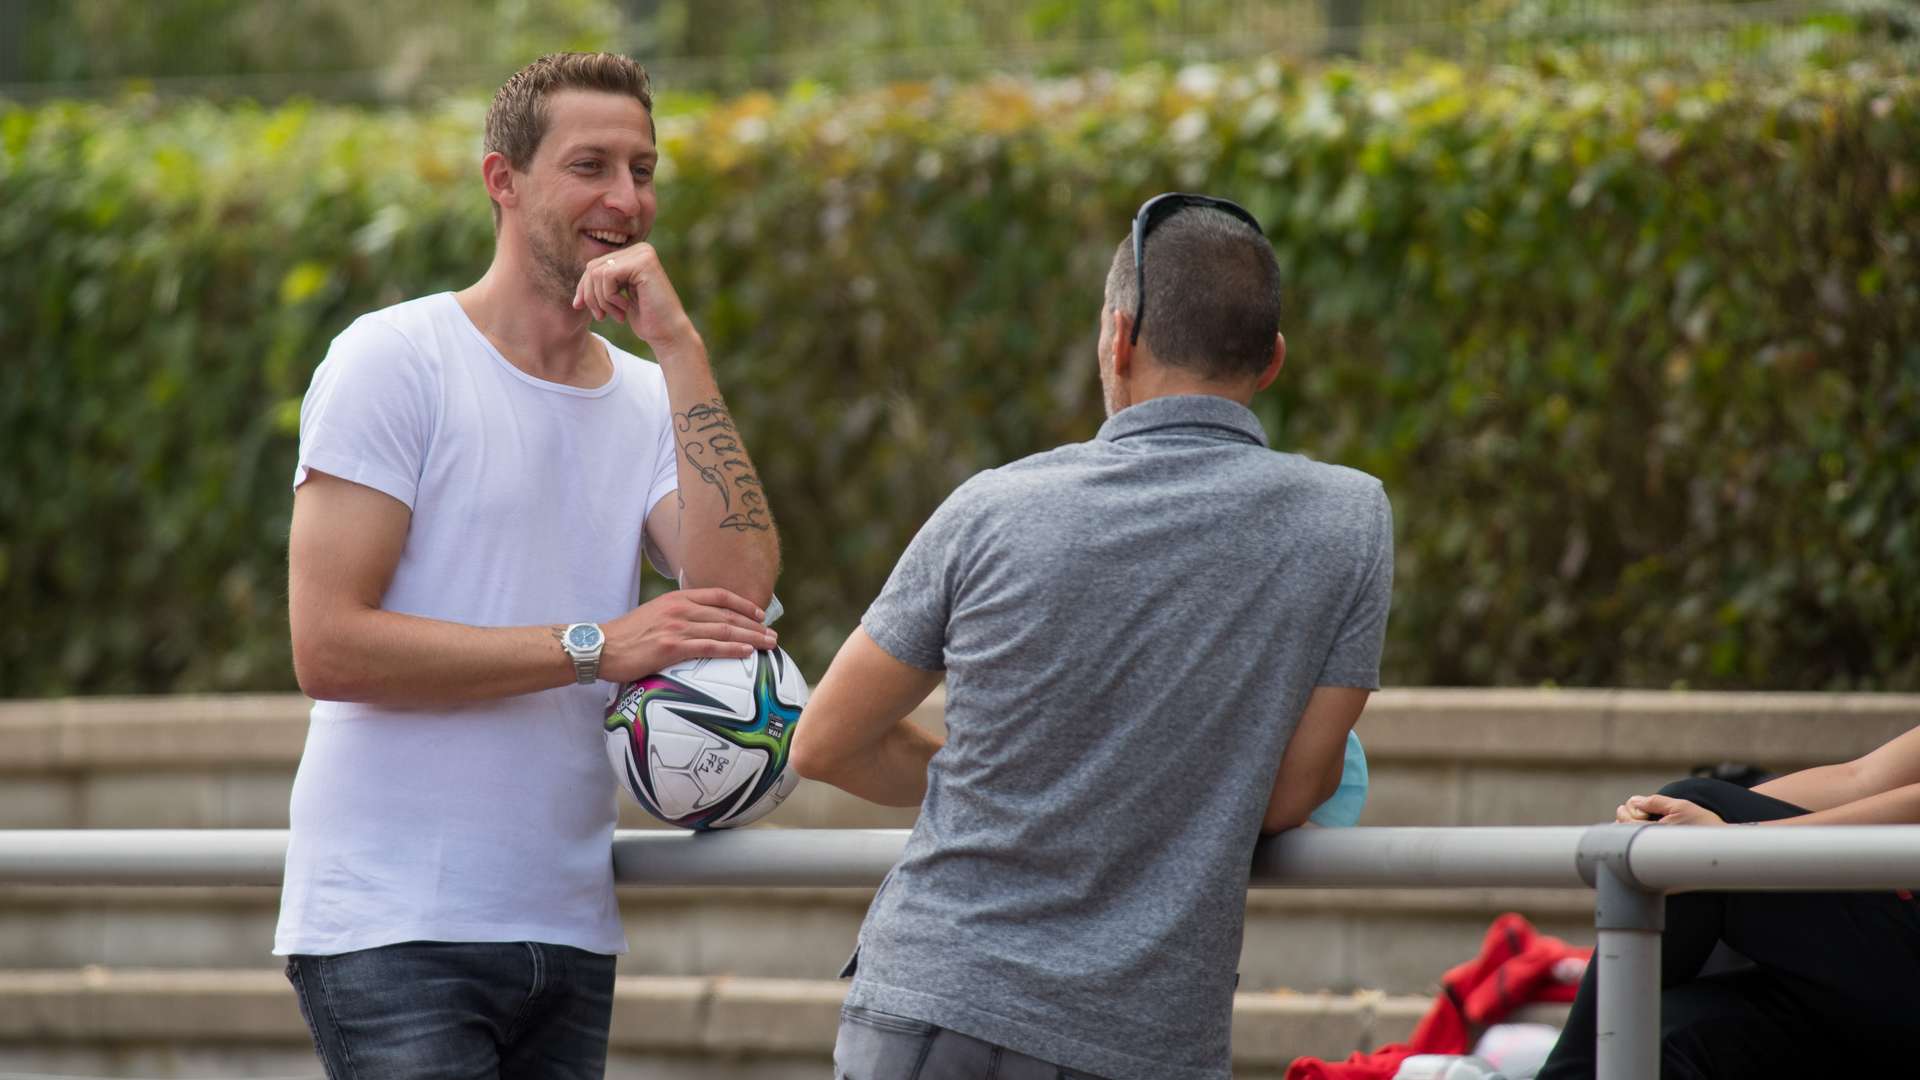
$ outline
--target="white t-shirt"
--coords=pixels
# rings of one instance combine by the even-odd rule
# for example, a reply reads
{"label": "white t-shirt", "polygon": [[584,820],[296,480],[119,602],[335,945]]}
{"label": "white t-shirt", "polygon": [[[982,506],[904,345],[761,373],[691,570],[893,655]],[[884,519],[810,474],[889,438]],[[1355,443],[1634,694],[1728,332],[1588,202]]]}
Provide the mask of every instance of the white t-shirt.
{"label": "white t-shirt", "polygon": [[[304,399],[296,487],[314,469],[385,492],[413,510],[410,530],[382,608],[481,627],[604,621],[632,609],[639,596],[644,516],[677,486],[671,416],[664,378],[657,365],[607,345],[615,372],[605,385],[587,390],[539,380],[511,365],[482,335],[449,292],[368,313],[335,338]],[[291,796],[291,831],[275,953],[331,954],[410,940],[546,942],[612,954],[626,951],[613,891],[610,844],[617,810],[601,725],[609,687],[598,682],[452,708],[410,709],[317,701]]]}

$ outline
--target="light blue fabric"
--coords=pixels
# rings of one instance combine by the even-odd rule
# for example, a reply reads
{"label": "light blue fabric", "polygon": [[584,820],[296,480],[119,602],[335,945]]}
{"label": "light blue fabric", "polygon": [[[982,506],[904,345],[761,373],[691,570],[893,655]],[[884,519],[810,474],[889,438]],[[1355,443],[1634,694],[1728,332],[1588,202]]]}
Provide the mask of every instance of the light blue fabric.
{"label": "light blue fabric", "polygon": [[1358,823],[1367,798],[1369,783],[1368,766],[1362,745],[1357,733],[1350,731],[1346,747],[1342,777],[1336,792],[1310,815],[1308,820],[1313,824],[1324,827],[1351,827]]}

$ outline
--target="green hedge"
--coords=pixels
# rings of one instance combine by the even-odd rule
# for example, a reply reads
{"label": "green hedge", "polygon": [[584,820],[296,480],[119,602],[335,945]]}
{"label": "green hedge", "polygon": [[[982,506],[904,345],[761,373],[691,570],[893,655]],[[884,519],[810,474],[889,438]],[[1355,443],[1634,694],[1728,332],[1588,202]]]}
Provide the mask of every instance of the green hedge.
{"label": "green hedge", "polygon": [[[1920,82],[1893,74],[1612,76],[1551,69],[1479,71],[1424,65],[1393,69],[1147,71],[1064,82],[907,85],[854,96],[747,97],[664,119],[661,245],[758,459],[786,541],[784,640],[817,675],[923,517],[972,471],[1093,431],[1102,416],[1092,357],[1103,268],[1143,196],[1167,188],[1236,195],[1268,224],[1289,284],[1290,367],[1259,407],[1277,443],[1380,474],[1395,502],[1400,552],[1387,670],[1394,683],[1920,688]],[[214,109],[135,102],[0,109],[0,604],[0,695],[290,687],[283,566],[298,399],[329,338],[361,311],[477,277],[491,249],[487,207],[477,180],[479,105],[405,115],[315,107]]]}

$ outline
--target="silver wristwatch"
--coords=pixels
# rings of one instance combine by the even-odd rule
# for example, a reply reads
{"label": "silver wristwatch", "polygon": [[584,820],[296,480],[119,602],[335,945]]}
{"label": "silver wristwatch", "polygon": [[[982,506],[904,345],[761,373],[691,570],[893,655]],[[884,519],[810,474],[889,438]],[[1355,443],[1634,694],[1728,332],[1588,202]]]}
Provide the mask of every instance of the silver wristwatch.
{"label": "silver wristwatch", "polygon": [[589,684],[597,680],[605,637],[604,633],[597,624],[583,622],[565,626],[561,636],[561,645],[574,666],[576,682],[580,684]]}

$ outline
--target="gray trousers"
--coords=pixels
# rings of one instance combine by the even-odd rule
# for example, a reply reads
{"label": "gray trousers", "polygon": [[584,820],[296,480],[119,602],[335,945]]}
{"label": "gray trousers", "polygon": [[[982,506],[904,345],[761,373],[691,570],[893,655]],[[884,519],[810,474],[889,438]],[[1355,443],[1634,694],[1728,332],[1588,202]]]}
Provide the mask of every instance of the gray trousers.
{"label": "gray trousers", "polygon": [[1021,1053],[915,1019],[853,1006],[844,1007],[834,1054],[835,1080],[1100,1080],[1091,1074],[1068,1070]]}

